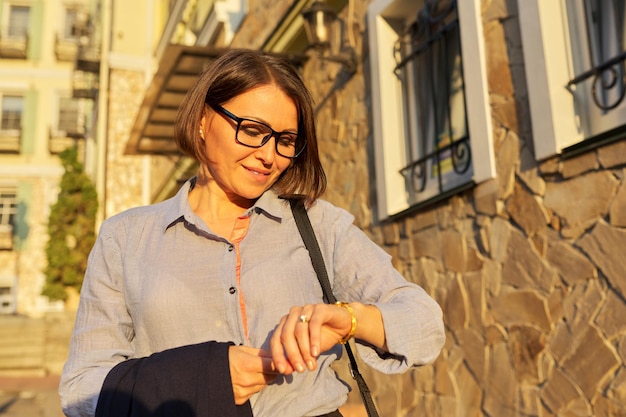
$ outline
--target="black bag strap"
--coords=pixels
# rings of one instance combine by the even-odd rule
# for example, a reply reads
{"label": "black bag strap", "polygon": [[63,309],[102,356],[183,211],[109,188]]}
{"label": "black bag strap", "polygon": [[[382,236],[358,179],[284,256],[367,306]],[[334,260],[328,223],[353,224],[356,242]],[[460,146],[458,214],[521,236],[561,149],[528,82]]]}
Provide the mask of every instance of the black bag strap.
{"label": "black bag strap", "polygon": [[[315,271],[322,288],[327,303],[334,303],[337,301],[332,291],[321,251],[305,207],[303,199],[291,199],[290,204],[299,232],[308,251]],[[356,360],[349,343],[345,343],[346,352],[349,358],[351,375],[356,381],[362,397],[367,413],[369,417],[379,417],[369,389],[364,379],[358,370],[358,366]]]}

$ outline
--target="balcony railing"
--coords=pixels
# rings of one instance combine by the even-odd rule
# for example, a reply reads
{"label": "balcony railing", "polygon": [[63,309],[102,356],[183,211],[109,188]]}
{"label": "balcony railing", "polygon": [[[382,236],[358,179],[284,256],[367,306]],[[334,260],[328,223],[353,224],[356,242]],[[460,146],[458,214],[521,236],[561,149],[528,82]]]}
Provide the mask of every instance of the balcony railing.
{"label": "balcony railing", "polygon": [[13,228],[9,225],[0,225],[0,250],[13,250]]}
{"label": "balcony railing", "polygon": [[49,152],[52,154],[58,154],[70,147],[75,146],[79,146],[85,137],[85,127],[77,125],[72,127],[68,127],[66,130],[50,129],[49,142]]}
{"label": "balcony railing", "polygon": [[3,35],[5,36],[0,35],[0,58],[19,59],[26,59],[28,51],[29,39],[27,35],[18,37],[9,36]]}
{"label": "balcony railing", "polygon": [[73,38],[65,38],[61,35],[57,34],[55,38],[55,52],[57,60],[62,61],[68,62],[72,62],[76,60],[78,52],[78,43],[77,39]]}
{"label": "balcony railing", "polygon": [[20,154],[21,131],[9,130],[11,131],[4,131],[0,130],[0,153],[7,153]]}
{"label": "balcony railing", "polygon": [[91,23],[91,18],[85,18],[81,25],[75,28],[79,40],[76,57],[74,72],[72,77],[73,97],[76,98],[95,99],[99,88],[99,77],[101,54],[101,48],[97,36],[94,36],[94,29]]}

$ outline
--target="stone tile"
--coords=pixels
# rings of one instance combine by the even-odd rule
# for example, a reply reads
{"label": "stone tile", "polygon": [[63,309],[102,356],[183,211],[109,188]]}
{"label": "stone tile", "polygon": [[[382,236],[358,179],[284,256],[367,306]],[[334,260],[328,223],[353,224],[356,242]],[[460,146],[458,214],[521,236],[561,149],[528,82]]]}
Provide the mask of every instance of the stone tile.
{"label": "stone tile", "polygon": [[509,284],[514,287],[519,288],[534,288],[539,289],[546,293],[550,293],[558,279],[558,275],[555,269],[550,266],[545,260],[540,257],[538,253],[522,233],[512,228],[508,242],[506,259],[503,263],[503,267],[502,274],[503,284]]}
{"label": "stone tile", "polygon": [[455,375],[456,379],[455,384],[457,388],[456,396],[457,406],[455,415],[462,416],[478,416],[482,414],[481,407],[483,399],[483,391],[480,386],[476,381],[471,373],[465,366],[460,366]]}
{"label": "stone tile", "polygon": [[578,176],[586,172],[597,170],[599,163],[596,156],[595,152],[591,151],[572,158],[567,159],[563,160],[562,165],[562,171],[563,177],[567,179]]}
{"label": "stone tile", "polygon": [[624,262],[624,249],[626,246],[626,231],[612,227],[600,220],[592,231],[580,239],[577,244],[590,258],[594,262],[607,278],[615,290],[624,298],[626,298],[626,265]]}
{"label": "stone tile", "polygon": [[541,354],[545,347],[545,337],[539,328],[532,326],[522,326],[516,325],[511,327],[509,334],[509,349],[511,353],[513,364],[517,378],[520,383],[539,383],[540,367],[539,359]]}
{"label": "stone tile", "polygon": [[519,409],[522,414],[529,416],[538,416],[541,408],[540,389],[536,386],[522,385],[520,389],[519,405]]}
{"label": "stone tile", "polygon": [[547,382],[541,390],[541,398],[543,402],[553,414],[557,414],[563,407],[581,397],[583,395],[572,382],[570,378],[565,375],[561,369],[555,368]]}
{"label": "stone tile", "polygon": [[447,293],[444,315],[444,320],[451,329],[456,332],[466,328],[469,322],[469,311],[467,294],[461,280],[458,278],[451,281]]}
{"label": "stone tile", "polygon": [[469,303],[468,302],[469,312],[469,326],[480,330],[484,325],[484,313],[486,309],[485,291],[484,282],[485,279],[482,271],[478,271],[463,275],[462,280],[467,292]]}
{"label": "stone tile", "polygon": [[606,302],[595,321],[596,323],[610,341],[619,334],[626,334],[626,303],[613,292],[608,292]]}
{"label": "stone tile", "polygon": [[567,181],[556,183],[548,183],[544,200],[545,206],[556,213],[561,218],[562,234],[566,237],[577,237],[587,228],[608,212],[609,205],[614,197],[618,184],[616,179],[608,172],[593,172]]}
{"label": "stone tile", "polygon": [[598,149],[598,158],[600,162],[602,167],[606,168],[610,168],[620,166],[624,164],[624,157],[626,154],[626,141],[623,139],[612,144],[602,147]]}
{"label": "stone tile", "polygon": [[489,245],[491,252],[491,258],[498,262],[502,262],[506,259],[507,249],[509,246],[509,240],[512,230],[512,226],[506,221],[498,217],[496,217],[493,221],[490,228],[490,234]]}
{"label": "stone tile", "polygon": [[503,343],[499,343],[490,348],[488,367],[483,407],[487,415],[503,417],[516,417],[515,404],[516,406],[516,380],[514,370],[511,365],[511,358],[508,351],[507,345]]}
{"label": "stone tile", "polygon": [[465,354],[465,362],[480,385],[485,385],[485,374],[486,360],[485,356],[486,350],[484,341],[480,334],[475,329],[469,328],[454,333]]}
{"label": "stone tile", "polygon": [[415,252],[415,257],[419,258],[424,256],[440,260],[443,260],[443,252],[441,236],[438,229],[434,227],[431,227],[415,233],[412,238],[413,240],[413,245]]}
{"label": "stone tile", "polygon": [[514,188],[514,192],[507,201],[506,206],[508,212],[513,221],[520,226],[527,236],[533,236],[545,229],[550,220],[549,215],[536,198],[517,182]]}
{"label": "stone tile", "polygon": [[593,279],[597,277],[597,271],[594,264],[578,250],[566,241],[559,241],[548,246],[547,259],[550,264],[557,269],[562,280],[570,286],[588,280]]}
{"label": "stone tile", "polygon": [[508,327],[515,325],[526,325],[535,326],[546,331],[551,328],[551,322],[547,305],[546,299],[539,295],[537,291],[529,290],[512,290],[493,299],[492,304],[491,312],[498,323]]}
{"label": "stone tile", "polygon": [[448,229],[442,232],[442,243],[444,264],[445,268],[451,271],[460,273],[465,272],[465,267],[467,255],[467,245],[463,235],[451,229]]}
{"label": "stone tile", "polygon": [[535,158],[530,149],[526,147],[522,150],[520,155],[521,161],[520,160],[521,165],[519,169],[518,176],[522,183],[531,190],[533,194],[541,196],[545,195],[546,185],[545,181],[539,174],[539,170],[537,166]]}
{"label": "stone tile", "polygon": [[616,370],[620,364],[619,358],[609,342],[604,339],[595,328],[591,326],[587,326],[586,331],[580,334],[576,341],[575,348],[572,353],[563,363],[563,367],[567,372],[578,384],[588,398],[593,398],[596,392],[602,389],[601,384],[605,377]]}
{"label": "stone tile", "polygon": [[513,193],[515,182],[515,177],[519,159],[519,141],[516,135],[512,132],[508,131],[500,146],[496,151],[496,168],[498,179],[498,186],[499,200],[505,200]]}
{"label": "stone tile", "polygon": [[610,224],[616,227],[626,227],[626,181],[624,181],[619,189],[615,198],[611,204],[610,208],[609,213]]}

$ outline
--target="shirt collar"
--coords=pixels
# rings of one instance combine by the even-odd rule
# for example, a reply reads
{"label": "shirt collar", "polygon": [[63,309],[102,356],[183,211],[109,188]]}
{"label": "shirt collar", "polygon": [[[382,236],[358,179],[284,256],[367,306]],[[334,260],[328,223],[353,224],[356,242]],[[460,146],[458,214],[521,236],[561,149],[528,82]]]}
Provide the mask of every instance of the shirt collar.
{"label": "shirt collar", "polygon": [[168,207],[166,210],[163,223],[163,231],[164,231],[178,221],[186,217],[189,218],[189,215],[192,211],[188,201],[188,194],[195,185],[196,181],[196,177],[193,177],[185,182],[174,197],[167,201]]}
{"label": "shirt collar", "polygon": [[[196,216],[191,207],[188,200],[188,193],[192,190],[196,183],[197,177],[193,177],[185,182],[175,196],[167,202],[168,206],[164,217],[163,228],[164,231],[177,222],[183,219],[191,223]],[[249,215],[255,212],[264,214],[269,218],[274,220],[280,223],[284,215],[284,209],[290,207],[283,199],[279,198],[275,191],[271,189],[262,194],[256,202],[245,214]]]}

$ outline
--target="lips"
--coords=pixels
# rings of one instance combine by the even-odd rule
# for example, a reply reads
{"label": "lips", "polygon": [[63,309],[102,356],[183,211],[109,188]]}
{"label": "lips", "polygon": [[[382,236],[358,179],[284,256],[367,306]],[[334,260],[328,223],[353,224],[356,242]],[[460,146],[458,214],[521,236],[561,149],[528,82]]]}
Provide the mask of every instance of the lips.
{"label": "lips", "polygon": [[246,170],[254,175],[264,176],[268,176],[271,175],[271,171],[264,169],[258,169],[244,166],[244,167]]}

